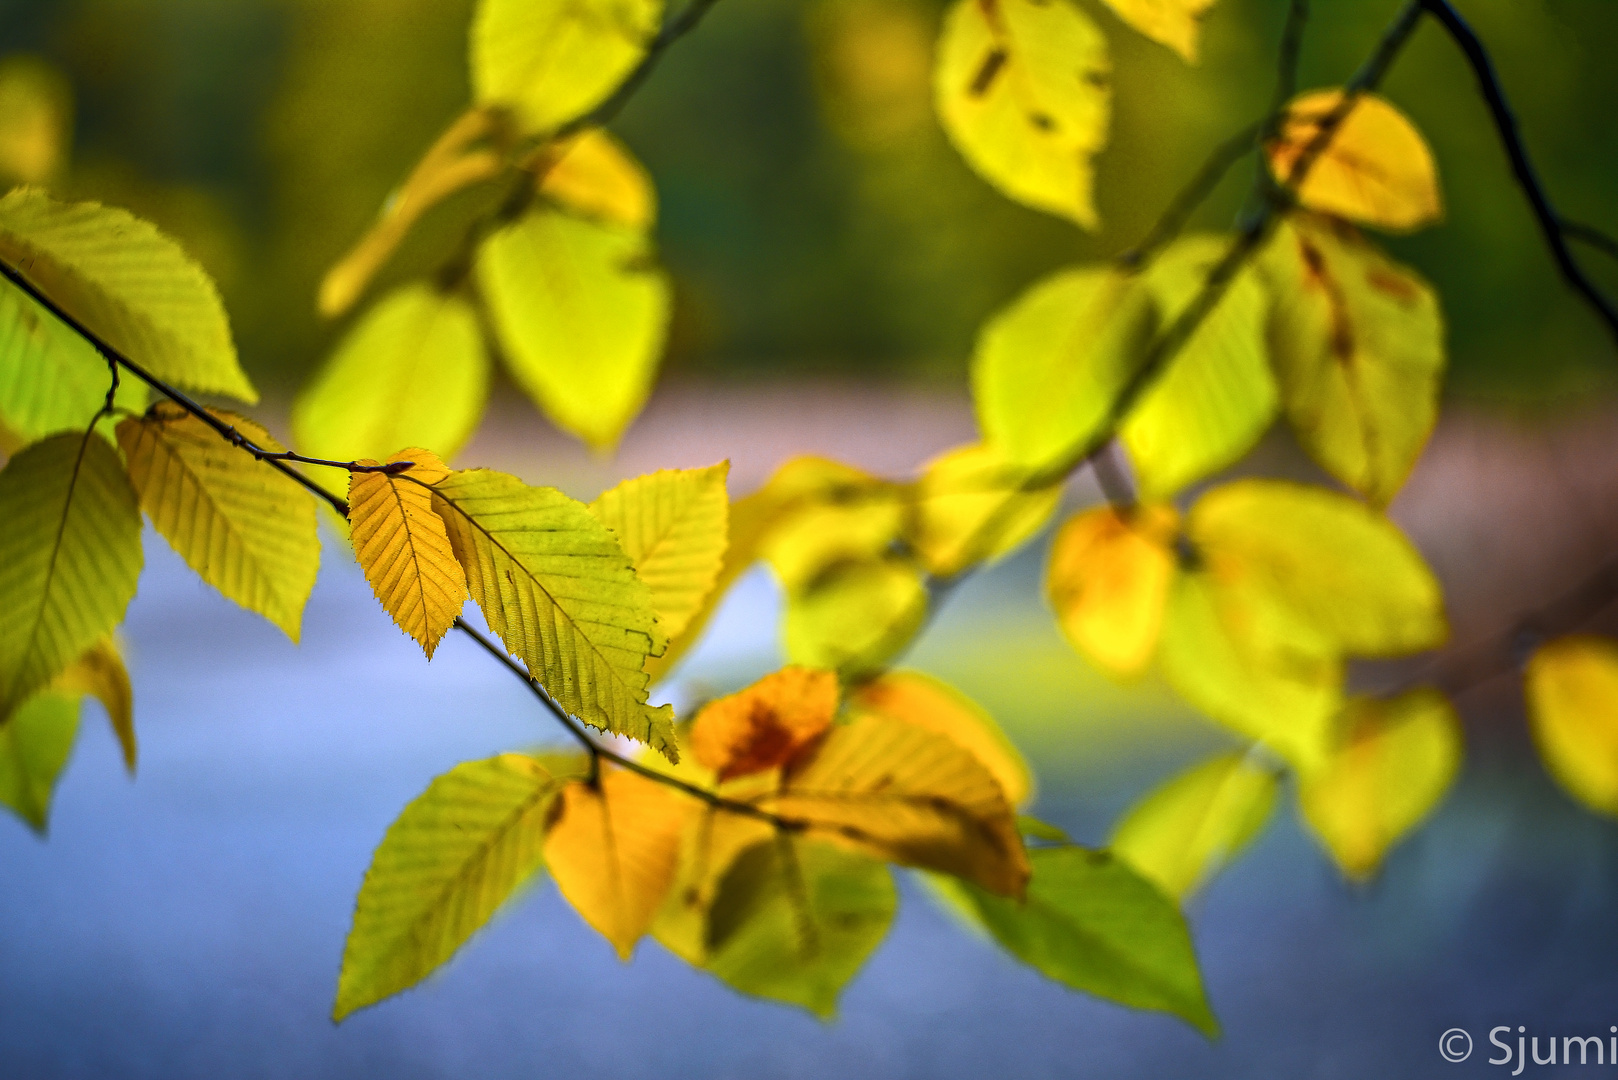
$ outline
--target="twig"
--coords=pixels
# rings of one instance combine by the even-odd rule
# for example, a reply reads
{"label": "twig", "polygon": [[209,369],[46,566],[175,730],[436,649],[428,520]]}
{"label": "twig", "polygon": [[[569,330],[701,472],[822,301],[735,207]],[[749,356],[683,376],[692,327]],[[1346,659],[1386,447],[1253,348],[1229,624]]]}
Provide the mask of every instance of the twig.
{"label": "twig", "polygon": [[1589,225],[1562,218],[1559,225],[1559,230],[1564,237],[1584,244],[1614,259],[1618,259],[1618,240]]}

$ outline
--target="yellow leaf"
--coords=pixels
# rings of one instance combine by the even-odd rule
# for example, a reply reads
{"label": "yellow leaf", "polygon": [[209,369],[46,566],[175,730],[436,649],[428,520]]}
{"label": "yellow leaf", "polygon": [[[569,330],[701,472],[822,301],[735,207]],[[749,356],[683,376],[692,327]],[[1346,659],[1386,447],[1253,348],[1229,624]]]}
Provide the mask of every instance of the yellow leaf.
{"label": "yellow leaf", "polygon": [[575,214],[643,231],[651,228],[656,218],[656,194],[650,178],[643,167],[617,139],[603,129],[592,128],[572,137],[552,152],[555,156],[545,167],[539,183],[539,192]]}
{"label": "yellow leaf", "polygon": [[838,680],[833,672],[790,666],[761,679],[744,690],[709,703],[700,711],[690,731],[690,746],[697,761],[715,773],[718,782],[787,765],[792,759],[822,736],[831,725],[838,706]]}
{"label": "yellow leaf", "polygon": [[729,469],[728,461],[702,469],[665,470],[628,480],[601,494],[589,508],[615,535],[633,564],[637,576],[648,586],[661,631],[671,640],[681,634],[700,609],[721,571],[727,538],[729,504],[725,484]]}
{"label": "yellow leaf", "polygon": [[[1277,407],[1277,390],[1270,369],[1264,337],[1269,298],[1256,272],[1249,267],[1239,272],[1218,303],[1134,407],[1119,430],[1133,465],[1142,496],[1149,500],[1167,499],[1184,487],[1235,462],[1247,452],[1269,426]],[[1223,258],[1230,244],[1227,238],[1201,235],[1182,238],[1155,260],[1144,279],[1160,310],[1160,325],[1170,327],[1201,291],[1212,268]]]}
{"label": "yellow leaf", "polygon": [[908,645],[924,624],[930,597],[917,567],[904,558],[892,557],[839,562],[823,571],[805,586],[788,594],[784,618],[783,641],[787,655],[793,662],[812,667],[833,669],[850,678],[880,669]]}
{"label": "yellow leaf", "polygon": [[474,95],[479,104],[511,107],[526,133],[543,133],[585,113],[605,99],[640,61],[658,30],[663,4],[658,0],[481,0],[474,15],[471,33],[471,66]]}
{"label": "yellow leaf", "polygon": [[1168,505],[1142,505],[1124,513],[1104,505],[1075,515],[1063,525],[1052,542],[1046,576],[1047,596],[1061,628],[1074,648],[1103,669],[1124,677],[1143,672],[1156,650],[1175,568],[1174,544],[1180,516]]}
{"label": "yellow leaf", "polygon": [[1245,750],[1215,756],[1170,779],[1134,805],[1114,829],[1109,848],[1170,895],[1183,899],[1232,860],[1262,829],[1272,813],[1278,787],[1276,772],[1254,761]]}
{"label": "yellow leaf", "polygon": [[239,366],[226,315],[212,280],[177,244],[148,223],[120,210],[93,203],[58,203],[36,189],[22,187],[0,198],[0,257],[24,273],[31,283],[99,336],[159,378],[194,390],[227,395],[252,403],[258,395]]}
{"label": "yellow leaf", "polygon": [[1310,216],[1293,216],[1284,222],[1258,264],[1270,282],[1274,305],[1269,328],[1270,349],[1285,409],[1302,445],[1325,469],[1378,505],[1387,505],[1402,486],[1434,427],[1445,355],[1443,322],[1436,292],[1413,272],[1392,262],[1350,226]]}
{"label": "yellow leaf", "polygon": [[1436,690],[1420,688],[1386,701],[1360,696],[1349,701],[1336,721],[1334,746],[1323,766],[1300,775],[1298,794],[1303,817],[1322,840],[1343,872],[1354,880],[1374,875],[1388,850],[1432,811],[1445,794],[1458,770],[1462,754],[1462,728],[1448,700]]}
{"label": "yellow leaf", "polygon": [[33,695],[16,708],[0,726],[0,804],[11,808],[38,833],[45,834],[54,786],[71,754],[77,736],[80,708],[79,696],[47,688]]}
{"label": "yellow leaf", "polygon": [[487,470],[456,471],[434,486],[434,509],[444,518],[450,541],[467,577],[470,590],[489,626],[563,709],[594,727],[644,741],[673,761],[678,759],[670,706],[647,705],[648,681],[644,668],[647,657],[663,651],[665,640],[657,627],[648,587],[636,578],[630,562],[612,533],[582,504],[551,488],[529,487],[513,476]]}
{"label": "yellow leaf", "polygon": [[1577,635],[1557,639],[1538,648],[1526,667],[1525,686],[1533,734],[1548,771],[1571,794],[1594,811],[1618,816],[1618,645],[1606,638]]}
{"label": "yellow leaf", "polygon": [[1034,796],[1034,777],[1022,755],[996,722],[980,705],[946,683],[914,670],[886,673],[852,691],[849,700],[851,709],[919,727],[948,738],[970,752],[996,778],[1009,805],[1015,808],[1028,804]]}
{"label": "yellow leaf", "polygon": [[682,830],[689,803],[666,786],[626,771],[604,773],[596,787],[576,780],[562,788],[560,810],[547,835],[544,850],[546,862],[560,890],[582,917],[612,943],[621,959],[628,960],[638,939],[647,932],[674,879]]}
{"label": "yellow leaf", "polygon": [[1111,67],[1105,39],[1093,21],[1068,0],[957,0],[945,16],[935,71],[935,101],[945,131],[971,166],[1005,195],[1040,210],[1060,215],[1092,231],[1100,226],[1092,196],[1092,157],[1106,145],[1111,107]]}
{"label": "yellow leaf", "polygon": [[[233,601],[268,618],[294,641],[299,640],[302,612],[317,575],[320,551],[315,502],[295,481],[221,438],[213,429],[172,403],[159,402],[143,417],[121,420],[117,433],[140,504],[160,534],[201,578]],[[260,447],[279,451],[279,445],[256,423],[230,413],[214,413]]]}
{"label": "yellow leaf", "polygon": [[1099,432],[1128,376],[1138,367],[1156,329],[1156,308],[1138,276],[1109,266],[1063,270],[1040,282],[986,322],[974,350],[971,373],[978,418],[986,442],[999,448],[1012,464],[1037,469],[1052,466],[1090,442]]}
{"label": "yellow leaf", "polygon": [[[1412,231],[1440,220],[1443,210],[1434,158],[1420,133],[1395,106],[1374,94],[1360,94],[1297,190],[1298,201],[1306,208],[1392,231]],[[1343,92],[1337,88],[1304,93],[1291,102],[1280,135],[1265,148],[1271,170],[1280,182],[1287,183],[1297,162],[1320,132],[1322,122],[1342,104]]]}
{"label": "yellow leaf", "polygon": [[1126,22],[1140,33],[1172,49],[1190,64],[1197,61],[1201,21],[1206,17],[1215,0],[1106,0],[1109,6]]}
{"label": "yellow leaf", "polygon": [[597,449],[612,448],[643,405],[650,389],[663,345],[671,303],[669,283],[657,266],[648,240],[635,229],[539,209],[487,237],[478,251],[478,274],[504,354],[516,381],[556,424]]}
{"label": "yellow leaf", "polygon": [[7,461],[0,480],[0,610],[0,722],[117,626],[134,594],[142,562],[139,513],[134,492],[115,451],[105,440],[91,433],[57,435],[27,447]]}
{"label": "yellow leaf", "polygon": [[956,875],[1002,895],[1021,897],[1029,876],[1029,865],[1010,805],[999,782],[977,758],[954,740],[912,724],[866,715],[834,728],[817,749],[786,776],[781,792],[760,798],[760,805],[790,819],[808,822],[808,833],[888,860]]}
{"label": "yellow leaf", "polygon": [[848,477],[848,482],[790,499],[779,509],[758,547],[789,594],[799,595],[815,586],[830,569],[841,564],[878,559],[892,549],[903,533],[910,514],[910,503],[901,487],[861,474]]}
{"label": "yellow leaf", "polygon": [[77,697],[86,694],[95,696],[103,705],[120,746],[125,766],[131,775],[136,771],[137,747],[133,718],[133,696],[129,676],[117,648],[110,637],[104,637],[56,677],[52,685],[57,691]]}
{"label": "yellow leaf", "polygon": [[357,899],[353,924],[345,946],[333,1015],[335,1021],[417,983],[446,961],[525,882],[541,870],[545,823],[562,783],[531,757],[506,753],[490,759],[464,763],[434,780],[424,793],[411,802],[390,827],[374,854]]}
{"label": "yellow leaf", "polygon": [[6,187],[14,183],[37,184],[47,183],[63,169],[71,147],[72,91],[66,75],[45,60],[33,56],[14,54],[0,61],[0,180]]}
{"label": "yellow leaf", "polygon": [[[380,602],[401,629],[419,642],[428,658],[460,613],[467,594],[466,579],[442,520],[433,510],[431,486],[449,476],[449,471],[433,452],[419,448],[410,448],[393,455],[388,462],[412,462],[410,469],[397,475],[383,472],[351,473],[348,499],[352,546],[360,565]],[[358,464],[377,465],[367,458]]]}
{"label": "yellow leaf", "polygon": [[706,805],[698,805],[686,814],[676,875],[649,930],[660,943],[693,966],[702,966],[708,960],[708,914],[726,870],[742,852],[760,841],[769,841],[775,834],[775,828],[764,819],[722,810]]}
{"label": "yellow leaf", "polygon": [[950,577],[980,563],[996,561],[1015,550],[1039,532],[1054,513],[1061,499],[1061,483],[1024,491],[1021,487],[1027,471],[1011,467],[1002,453],[991,444],[974,444],[956,448],[934,459],[927,466],[916,488],[914,516],[909,529],[910,544],[934,576]]}
{"label": "yellow leaf", "polygon": [[419,282],[394,290],[364,314],[344,337],[327,363],[296,398],[292,414],[293,441],[305,454],[345,461],[364,457],[380,459],[402,446],[432,446],[451,460],[471,437],[482,415],[488,393],[489,364],[475,312],[465,298]]}

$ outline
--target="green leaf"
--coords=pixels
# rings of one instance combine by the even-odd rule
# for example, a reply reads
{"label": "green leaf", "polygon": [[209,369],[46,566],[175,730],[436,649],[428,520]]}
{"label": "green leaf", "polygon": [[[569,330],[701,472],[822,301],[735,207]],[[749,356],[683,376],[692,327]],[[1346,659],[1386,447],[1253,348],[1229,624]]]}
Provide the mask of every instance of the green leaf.
{"label": "green leaf", "polygon": [[1114,829],[1109,848],[1171,896],[1184,897],[1216,874],[1258,835],[1270,818],[1279,786],[1275,772],[1254,761],[1247,751],[1237,751],[1213,757],[1170,779],[1133,806]]}
{"label": "green leaf", "polygon": [[87,694],[96,697],[103,705],[120,746],[127,772],[134,775],[137,759],[137,746],[133,715],[133,695],[130,680],[123,660],[110,636],[99,641],[54,680],[53,686],[56,691],[77,696]]}
{"label": "green leaf", "polygon": [[673,761],[679,759],[670,706],[646,705],[649,679],[643,668],[648,657],[662,652],[666,641],[657,627],[649,588],[635,576],[631,563],[612,533],[582,504],[551,488],[529,487],[513,476],[487,470],[455,472],[434,487],[434,507],[444,519],[449,537],[488,625],[565,710],[594,727],[645,741]]}
{"label": "green leaf", "polygon": [[135,497],[116,452],[105,440],[91,434],[61,434],[29,446],[10,460],[0,475],[0,559],[0,675],[0,721],[118,625],[134,592],[142,562],[139,513]]}
{"label": "green leaf", "polygon": [[552,211],[537,210],[488,237],[478,251],[478,273],[503,353],[514,378],[556,424],[598,450],[612,447],[647,400],[663,345],[671,304],[669,281],[656,267],[649,243],[639,230],[613,223],[580,219]]}
{"label": "green leaf", "polygon": [[198,391],[228,395],[252,403],[258,394],[240,368],[225,312],[211,279],[175,242],[128,212],[91,203],[58,203],[37,189],[21,188],[0,199],[0,257],[24,273],[34,285],[108,343],[161,379]]}
{"label": "green leaf", "polygon": [[835,564],[817,575],[808,585],[788,593],[783,622],[783,643],[790,661],[811,667],[837,669],[846,679],[879,670],[911,643],[924,624],[930,598],[916,566],[903,558],[859,559]]}
{"label": "green leaf", "polygon": [[[234,602],[269,619],[295,641],[299,639],[303,609],[317,576],[320,552],[315,502],[294,480],[221,438],[210,426],[172,403],[160,402],[144,417],[125,418],[116,431],[141,505],[160,534],[201,578]],[[214,413],[259,446],[278,451],[280,446],[258,425],[235,414]]]}
{"label": "green leaf", "polygon": [[896,913],[898,897],[889,870],[879,862],[825,844],[801,841],[779,834],[747,849],[732,862],[720,883],[707,920],[707,970],[741,992],[801,1006],[825,1019],[833,1015],[840,992],[884,938]]}
{"label": "green leaf", "polygon": [[1030,849],[1034,871],[1025,904],[991,894],[965,881],[941,879],[937,883],[966,902],[1001,945],[1024,962],[1064,985],[1135,1008],[1171,1012],[1211,1037],[1218,1035],[1218,1024],[1209,1010],[1189,932],[1175,903],[1119,859],[1106,852],[1067,846]]}
{"label": "green leaf", "polygon": [[448,460],[461,450],[478,426],[487,399],[490,367],[475,314],[465,298],[419,283],[400,287],[372,307],[343,338],[330,360],[298,396],[292,412],[293,442],[306,454],[346,461],[361,458],[383,460],[403,446],[432,447]]}
{"label": "green leaf", "polygon": [[956,448],[930,460],[916,486],[914,512],[906,530],[909,543],[932,575],[948,578],[980,563],[997,561],[1021,547],[1045,526],[1061,501],[1062,486],[1059,482],[1023,491],[1026,471],[1011,466],[995,446],[979,443]]}
{"label": "green leaf", "polygon": [[647,46],[657,33],[662,12],[662,0],[481,0],[472,21],[470,59],[475,100],[480,104],[510,106],[526,133],[544,132],[581,115],[603,101],[643,57]]}
{"label": "green leaf", "polygon": [[78,729],[80,706],[79,696],[47,688],[20,705],[0,726],[0,802],[13,810],[41,835],[46,831],[52,794],[56,781],[71,755]]}
{"label": "green leaf", "polygon": [[[103,405],[111,377],[108,364],[90,344],[10,282],[0,281],[0,418],[8,429],[24,439],[33,440],[64,430],[83,430]],[[120,381],[114,404],[137,411],[145,407],[147,396],[145,384],[126,374]]]}
{"label": "green leaf", "polygon": [[[1235,462],[1246,453],[1270,425],[1278,404],[1277,388],[1270,370],[1265,335],[1269,298],[1257,273],[1249,267],[1239,271],[1218,303],[1134,407],[1120,430],[1144,499],[1166,499],[1188,485]],[[1231,241],[1223,236],[1190,236],[1179,240],[1155,260],[1144,279],[1160,311],[1160,326],[1171,327],[1202,290],[1212,268],[1224,257]]]}
{"label": "green leaf", "polygon": [[415,984],[446,961],[522,885],[541,871],[545,820],[561,783],[534,759],[515,753],[463,764],[435,779],[424,793],[409,804],[387,832],[374,855],[357,899],[354,920],[345,948],[333,1012],[334,1021]]}

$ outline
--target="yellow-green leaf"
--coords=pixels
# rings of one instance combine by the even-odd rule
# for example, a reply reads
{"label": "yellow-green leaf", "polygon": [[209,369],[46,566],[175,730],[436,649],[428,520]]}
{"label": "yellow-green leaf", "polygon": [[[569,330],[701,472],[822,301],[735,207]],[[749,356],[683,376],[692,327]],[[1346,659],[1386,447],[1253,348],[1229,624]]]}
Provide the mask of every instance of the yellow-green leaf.
{"label": "yellow-green leaf", "polygon": [[1278,788],[1276,772],[1255,761],[1247,751],[1237,751],[1213,757],[1170,779],[1137,802],[1115,827],[1109,846],[1113,852],[1170,895],[1183,898],[1216,874],[1259,834],[1271,816]]}
{"label": "yellow-green leaf", "polygon": [[23,274],[46,295],[114,347],[162,379],[195,390],[228,395],[252,403],[258,394],[240,368],[225,312],[212,280],[177,244],[148,223],[124,211],[91,203],[59,203],[36,189],[21,188],[0,198],[0,256]]}
{"label": "yellow-green leaf", "polygon": [[1552,640],[1535,651],[1526,669],[1525,684],[1532,730],[1547,771],[1576,799],[1599,813],[1618,816],[1618,643],[1606,638],[1577,635]]}
{"label": "yellow-green leaf", "polygon": [[[1392,231],[1412,231],[1441,219],[1443,210],[1435,160],[1423,137],[1407,117],[1386,100],[1372,94],[1360,94],[1297,190],[1298,201],[1306,208]],[[1264,148],[1273,173],[1283,184],[1289,181],[1294,167],[1318,135],[1325,119],[1335,113],[1344,98],[1340,88],[1305,92],[1290,103],[1280,135]]]}
{"label": "yellow-green leaf", "polygon": [[139,513],[134,492],[114,449],[99,436],[85,433],[57,435],[23,449],[0,472],[0,581],[0,699],[0,721],[116,627],[134,593],[142,562]]}
{"label": "yellow-green leaf", "polygon": [[700,609],[721,571],[727,539],[729,503],[725,485],[729,461],[702,469],[664,470],[625,481],[598,496],[589,509],[615,534],[634,567],[636,575],[648,586],[660,629],[670,640],[680,635]]}
{"label": "yellow-green leaf", "polygon": [[663,4],[656,0],[481,0],[472,21],[470,58],[474,95],[479,104],[509,106],[526,132],[537,133],[552,129],[587,112],[606,98],[641,59],[658,29]]}
{"label": "yellow-green leaf", "polygon": [[[351,538],[356,557],[376,596],[402,630],[418,641],[429,659],[463,607],[467,592],[466,578],[449,539],[443,519],[432,508],[432,486],[448,476],[449,471],[432,451],[411,447],[392,456],[388,462],[412,462],[405,473],[357,472],[350,475],[349,495]],[[359,464],[376,465],[375,461],[364,459]]]}
{"label": "yellow-green leaf", "polygon": [[14,53],[0,61],[0,184],[41,184],[51,180],[65,166],[72,142],[72,88],[65,74],[40,57]]}
{"label": "yellow-green leaf", "polygon": [[1003,558],[1038,533],[1053,515],[1061,499],[1060,482],[1028,490],[1022,488],[1027,472],[1010,465],[1002,452],[993,445],[982,443],[955,448],[929,462],[916,488],[914,518],[909,524],[909,542],[933,576],[950,577],[974,565]]}
{"label": "yellow-green leaf", "polygon": [[[649,930],[660,943],[693,966],[702,967],[708,959],[708,915],[726,871],[740,854],[758,842],[769,840],[776,834],[773,825],[760,818],[717,809],[700,803],[685,815],[676,875]],[[743,783],[758,782],[756,774]],[[711,783],[711,774],[699,780]],[[689,768],[690,757],[680,767]]]}
{"label": "yellow-green leaf", "polygon": [[1046,594],[1062,631],[1076,650],[1106,671],[1126,677],[1142,673],[1156,651],[1175,569],[1174,545],[1180,516],[1168,505],[1140,505],[1124,513],[1104,505],[1076,514],[1060,528],[1051,546],[1046,575]]}
{"label": "yellow-green leaf", "polygon": [[646,401],[662,349],[671,303],[668,280],[655,264],[649,241],[637,230],[616,224],[582,219],[549,210],[535,210],[490,236],[479,249],[478,273],[502,349],[514,378],[556,424],[598,450],[612,447]]}
{"label": "yellow-green leaf", "polygon": [[92,695],[102,703],[119,743],[126,768],[133,775],[137,761],[137,747],[133,716],[133,697],[131,683],[122,659],[112,639],[107,637],[100,640],[54,679],[53,686],[57,691],[75,696]]}
{"label": "yellow-green leaf", "polygon": [[488,470],[455,471],[434,487],[434,508],[440,514],[472,593],[490,627],[566,711],[594,727],[644,741],[673,760],[678,759],[670,706],[647,706],[648,678],[644,670],[647,657],[662,652],[666,641],[657,627],[649,588],[635,576],[630,560],[610,531],[582,504],[551,488],[531,487],[512,476]]}
{"label": "yellow-green leaf", "polygon": [[900,652],[923,627],[930,598],[917,567],[905,559],[892,557],[838,562],[815,576],[810,583],[788,594],[783,621],[783,645],[791,661],[813,667],[835,669],[848,678],[879,669]]}
{"label": "yellow-green leaf", "polygon": [[1390,503],[1412,469],[1435,424],[1445,355],[1443,322],[1436,293],[1419,276],[1391,261],[1349,225],[1299,214],[1284,222],[1258,264],[1271,284],[1273,301],[1268,340],[1285,410],[1301,444],[1325,469],[1378,505]]}
{"label": "yellow-green leaf", "polygon": [[[0,418],[10,430],[28,441],[66,430],[83,430],[103,405],[112,377],[107,363],[92,346],[12,283],[0,280]],[[120,380],[114,403],[133,412],[144,408],[148,397],[145,384],[126,374]]]}
{"label": "yellow-green leaf", "polygon": [[380,459],[402,446],[430,446],[452,459],[471,437],[482,415],[488,393],[489,363],[475,314],[463,295],[446,294],[423,282],[397,288],[364,314],[342,340],[328,362],[298,396],[291,415],[294,443],[306,454],[346,461],[364,457]]}
{"label": "yellow-green leaf", "polygon": [[[1249,450],[1271,423],[1279,400],[1268,360],[1265,338],[1268,296],[1257,273],[1249,267],[1239,271],[1217,304],[1133,408],[1119,431],[1133,463],[1140,492],[1145,499],[1166,499],[1184,487],[1236,461]],[[1177,242],[1155,260],[1144,279],[1160,310],[1160,325],[1170,327],[1202,290],[1210,271],[1225,255],[1230,241],[1220,236],[1190,236]]]}
{"label": "yellow-green leaf", "polygon": [[1336,721],[1333,747],[1323,766],[1300,774],[1298,794],[1302,814],[1347,877],[1363,880],[1375,873],[1387,851],[1430,813],[1446,793],[1459,768],[1463,750],[1461,724],[1448,700],[1436,690],[1421,687],[1387,700],[1364,697],[1351,698]]}
{"label": "yellow-green leaf", "polygon": [[1093,201],[1092,158],[1106,145],[1111,109],[1111,66],[1105,39],[1093,21],[1068,0],[958,0],[945,15],[935,72],[936,106],[948,136],[973,168],[1008,197],[1091,229],[1100,227]]}
{"label": "yellow-green leaf", "polygon": [[1140,33],[1172,49],[1190,64],[1197,61],[1201,21],[1205,19],[1216,0],[1106,0],[1109,6],[1126,22]]}
{"label": "yellow-green leaf", "polygon": [[78,729],[80,703],[79,696],[47,688],[35,694],[15,709],[0,725],[0,803],[12,809],[37,832],[43,834],[46,830],[54,785],[72,752]]}
{"label": "yellow-green leaf", "polygon": [[[295,641],[299,640],[302,613],[318,572],[320,550],[315,502],[294,480],[222,439],[212,428],[172,403],[160,402],[144,417],[121,420],[116,430],[140,504],[160,534],[201,578],[239,605],[262,614]],[[260,447],[279,451],[279,445],[258,425],[235,414],[214,413]]]}
{"label": "yellow-green leaf", "polygon": [[464,763],[435,779],[424,793],[411,802],[389,828],[374,855],[357,898],[353,924],[344,951],[333,1014],[334,1021],[416,984],[446,961],[521,885],[541,871],[545,823],[561,783],[532,757],[506,753],[490,759]]}
{"label": "yellow-green leaf", "polygon": [[575,214],[642,230],[649,230],[656,220],[656,194],[649,175],[622,143],[604,129],[592,128],[572,137],[554,151],[556,156],[545,168],[539,184],[539,192]]}

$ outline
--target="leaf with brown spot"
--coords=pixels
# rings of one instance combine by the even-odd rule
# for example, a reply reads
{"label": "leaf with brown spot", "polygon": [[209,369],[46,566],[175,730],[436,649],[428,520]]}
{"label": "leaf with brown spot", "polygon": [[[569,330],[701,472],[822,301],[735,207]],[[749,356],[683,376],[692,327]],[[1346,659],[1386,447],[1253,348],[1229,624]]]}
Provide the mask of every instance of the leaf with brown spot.
{"label": "leaf with brown spot", "polygon": [[838,705],[838,682],[835,673],[790,666],[765,677],[739,693],[710,702],[697,716],[690,733],[690,746],[698,762],[715,772],[719,782],[781,766],[829,730]]}

